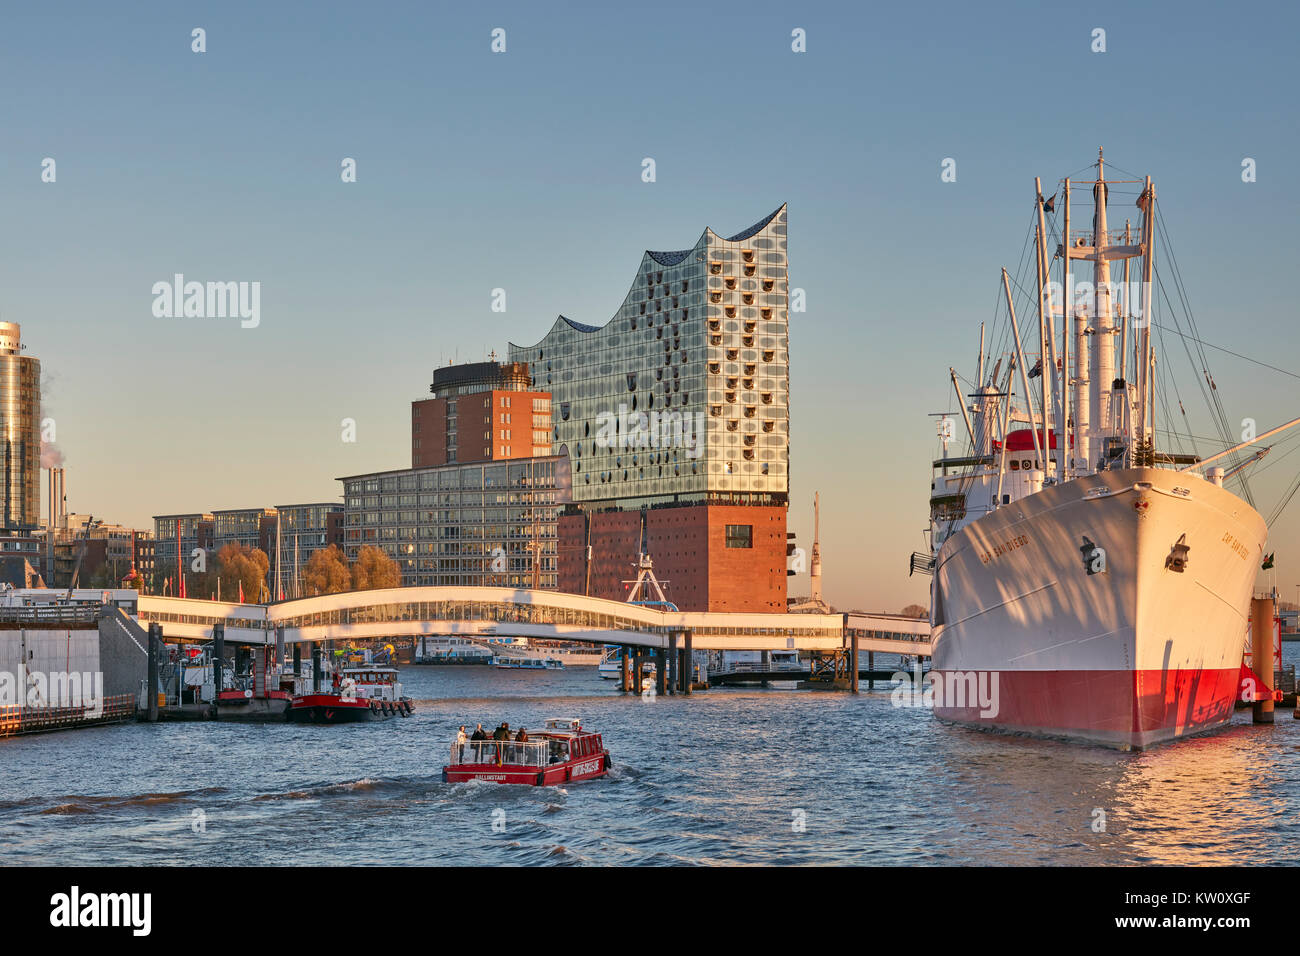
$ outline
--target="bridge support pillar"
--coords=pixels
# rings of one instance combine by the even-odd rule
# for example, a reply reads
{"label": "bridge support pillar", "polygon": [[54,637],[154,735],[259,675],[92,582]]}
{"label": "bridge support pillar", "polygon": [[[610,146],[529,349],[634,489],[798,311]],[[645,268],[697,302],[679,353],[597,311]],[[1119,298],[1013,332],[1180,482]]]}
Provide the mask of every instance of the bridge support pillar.
{"label": "bridge support pillar", "polygon": [[[761,668],[764,673],[769,673],[771,670],[771,653],[768,649],[761,652]],[[761,683],[761,687],[768,687],[770,682],[764,679]]]}
{"label": "bridge support pillar", "polygon": [[663,696],[666,692],[667,688],[667,679],[666,675],[667,665],[667,655],[665,650],[661,648],[655,650],[656,674],[656,692],[659,696]]}
{"label": "bridge support pillar", "polygon": [[293,673],[295,677],[300,676],[302,660],[301,651],[301,643],[296,641],[293,647]]}
{"label": "bridge support pillar", "polygon": [[683,681],[683,693],[691,695],[694,675],[693,652],[693,637],[691,629],[683,631],[684,645],[683,653],[685,668],[685,673]]}
{"label": "bridge support pillar", "polygon": [[868,669],[869,673],[868,686],[869,690],[874,690],[874,678],[870,675],[874,675],[874,651],[868,651]]}
{"label": "bridge support pillar", "polygon": [[851,693],[855,694],[859,693],[859,638],[857,630],[855,628],[851,633],[850,672],[850,687]]}
{"label": "bridge support pillar", "polygon": [[628,645],[623,645],[620,649],[620,690],[626,692],[631,689],[630,666],[630,654]]}
{"label": "bridge support pillar", "polygon": [[668,661],[669,670],[668,689],[669,694],[674,694],[678,691],[679,669],[680,662],[677,641],[677,635],[676,631],[670,631],[668,638],[669,642]]}

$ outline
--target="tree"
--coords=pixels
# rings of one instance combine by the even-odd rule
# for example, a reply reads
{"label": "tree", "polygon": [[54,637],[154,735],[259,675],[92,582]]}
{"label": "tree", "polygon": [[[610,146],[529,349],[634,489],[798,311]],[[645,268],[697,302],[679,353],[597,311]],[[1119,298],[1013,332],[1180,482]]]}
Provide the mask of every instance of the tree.
{"label": "tree", "polygon": [[306,562],[301,573],[301,579],[304,592],[309,596],[337,593],[349,590],[351,586],[351,578],[343,555],[336,545],[332,544],[327,548],[315,551]]}
{"label": "tree", "polygon": [[901,616],[912,618],[928,618],[929,614],[928,609],[918,604],[912,604],[905,607],[899,612]]}
{"label": "tree", "polygon": [[239,601],[239,590],[242,585],[244,601],[248,603],[258,603],[262,601],[269,569],[269,558],[263,551],[233,542],[222,547],[217,556],[218,576],[220,583],[222,600]]}
{"label": "tree", "polygon": [[383,551],[372,546],[366,545],[360,548],[352,569],[352,584],[354,589],[360,590],[401,587],[401,574],[397,563]]}

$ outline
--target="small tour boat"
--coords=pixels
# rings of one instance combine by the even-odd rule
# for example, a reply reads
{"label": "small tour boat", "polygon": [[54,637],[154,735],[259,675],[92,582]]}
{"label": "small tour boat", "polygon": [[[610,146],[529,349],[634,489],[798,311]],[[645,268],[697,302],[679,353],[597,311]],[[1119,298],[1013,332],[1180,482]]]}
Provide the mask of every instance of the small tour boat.
{"label": "small tour boat", "polygon": [[463,744],[452,742],[449,763],[442,771],[442,781],[454,783],[478,780],[501,783],[546,786],[596,778],[606,775],[612,767],[612,759],[599,734],[582,728],[579,718],[552,718],[545,721],[543,730],[528,733],[528,741],[468,741]]}

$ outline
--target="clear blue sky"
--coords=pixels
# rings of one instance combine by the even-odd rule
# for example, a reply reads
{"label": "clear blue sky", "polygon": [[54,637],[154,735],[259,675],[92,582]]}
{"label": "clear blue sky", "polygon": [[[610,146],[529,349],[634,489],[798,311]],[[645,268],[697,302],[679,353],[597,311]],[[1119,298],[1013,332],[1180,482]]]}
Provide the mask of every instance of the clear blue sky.
{"label": "clear blue sky", "polygon": [[[1016,266],[1032,205],[1032,177],[1051,182],[1092,162],[1099,143],[1120,167],[1153,175],[1203,335],[1215,343],[1295,370],[1298,338],[1292,290],[1297,247],[1295,11],[1285,5],[1129,4],[891,4],[632,4],[229,3],[9,5],[0,24],[0,204],[0,317],[22,323],[25,344],[45,365],[47,413],[56,418],[72,509],[147,528],[152,514],[338,497],[336,476],[409,465],[409,400],[425,395],[433,365],[537,340],[558,313],[602,325],[621,302],[643,250],[689,247],[706,225],[729,234],[788,201],[791,285],[807,290],[808,312],[791,317],[793,527],[808,543],[813,491],[821,490],[828,597],[843,605],[892,609],[925,597],[925,582],[905,577],[908,552],[922,548],[935,412],[950,408],[947,366],[972,375],[980,320],[990,320],[1001,266]],[[261,326],[242,330],[234,319],[155,319],[150,288],[178,271],[191,279],[261,281]],[[1212,353],[1228,417],[1270,423],[1300,414],[1298,381]],[[1274,531],[1284,593],[1296,597],[1300,501]],[[1300,465],[1300,454],[1262,476],[1257,491],[1265,510]],[[340,183],[342,158],[358,160],[358,183]],[[1258,161],[1258,183],[1241,183],[1242,157]],[[358,442],[340,441],[341,418],[357,419]],[[940,182],[942,158],[957,159],[958,182]],[[207,29],[207,53],[190,52],[192,28]],[[657,160],[657,183],[640,181],[642,157]],[[506,314],[489,311],[495,287],[508,290]],[[39,181],[44,157],[57,160],[57,183]],[[489,51],[494,27],[506,29],[507,53]],[[791,52],[792,29],[807,30],[807,53]],[[1095,27],[1107,30],[1105,54],[1089,51]],[[869,414],[839,414],[846,398]]]}

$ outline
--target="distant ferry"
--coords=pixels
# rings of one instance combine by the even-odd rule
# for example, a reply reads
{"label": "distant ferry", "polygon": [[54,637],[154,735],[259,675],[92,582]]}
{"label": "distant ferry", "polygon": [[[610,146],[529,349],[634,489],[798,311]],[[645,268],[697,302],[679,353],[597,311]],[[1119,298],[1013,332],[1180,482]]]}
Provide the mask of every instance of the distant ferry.
{"label": "distant ferry", "polygon": [[565,665],[561,660],[554,658],[521,658],[498,656],[493,658],[493,666],[503,669],[544,670],[556,670],[563,669]]}

